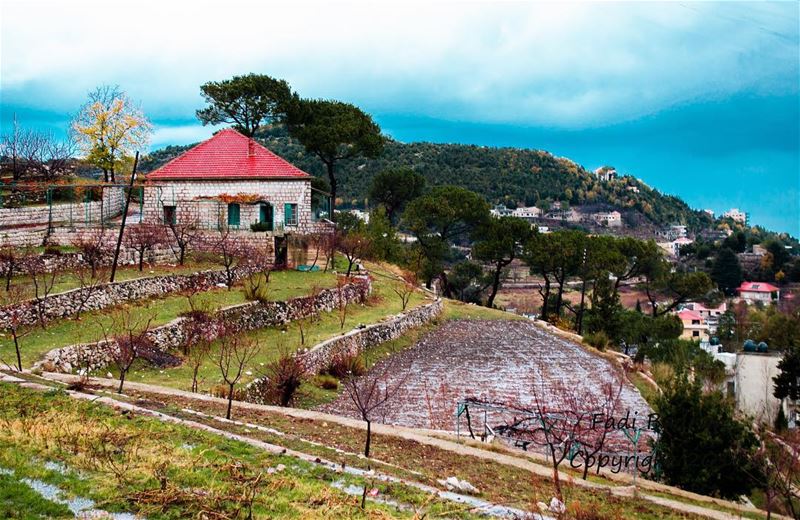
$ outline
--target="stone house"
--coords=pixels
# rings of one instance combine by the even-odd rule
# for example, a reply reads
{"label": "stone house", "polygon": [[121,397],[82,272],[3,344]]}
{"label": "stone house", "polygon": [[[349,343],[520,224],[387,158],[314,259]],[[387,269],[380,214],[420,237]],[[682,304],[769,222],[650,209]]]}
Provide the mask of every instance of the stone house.
{"label": "stone house", "polygon": [[291,164],[253,140],[232,129],[224,129],[146,176],[144,188],[143,221],[170,225],[180,221],[195,222],[197,226],[210,232],[226,227],[249,239],[253,237],[275,239],[275,251],[281,248],[287,236],[331,232],[333,228],[328,218],[330,203],[328,195],[311,187],[312,176]]}

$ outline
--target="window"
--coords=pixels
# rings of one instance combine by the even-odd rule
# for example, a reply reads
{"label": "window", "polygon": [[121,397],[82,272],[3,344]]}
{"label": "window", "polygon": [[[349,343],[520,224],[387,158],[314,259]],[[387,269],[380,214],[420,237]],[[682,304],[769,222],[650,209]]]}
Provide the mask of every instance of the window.
{"label": "window", "polygon": [[170,225],[176,225],[176,206],[172,205],[164,205],[163,208],[163,213],[164,223]]}
{"label": "window", "polygon": [[298,217],[297,204],[292,204],[288,203],[284,205],[284,221],[285,225],[290,226],[298,226]]}
{"label": "window", "polygon": [[692,334],[693,337],[698,337],[700,336],[700,332],[698,331],[693,331]]}
{"label": "window", "polygon": [[727,396],[731,398],[735,396],[735,384],[733,381],[729,381],[728,383],[727,381],[726,388]]}
{"label": "window", "polygon": [[228,226],[238,227],[240,224],[240,205],[236,203],[229,203],[228,206],[227,220]]}

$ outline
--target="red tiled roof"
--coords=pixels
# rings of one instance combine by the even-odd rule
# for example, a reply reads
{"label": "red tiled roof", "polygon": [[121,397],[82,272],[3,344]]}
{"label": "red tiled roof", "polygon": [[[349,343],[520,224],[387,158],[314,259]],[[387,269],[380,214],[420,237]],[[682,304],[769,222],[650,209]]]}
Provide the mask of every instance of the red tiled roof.
{"label": "red tiled roof", "polygon": [[698,313],[688,309],[684,309],[679,312],[678,315],[680,319],[685,321],[698,320],[702,321],[702,316]]}
{"label": "red tiled roof", "polygon": [[224,129],[209,139],[192,148],[146,176],[146,180],[177,179],[237,179],[294,178],[310,177],[310,175],[291,164],[253,140],[232,129]]}
{"label": "red tiled roof", "polygon": [[760,282],[743,282],[737,290],[740,292],[762,292],[769,293],[779,291],[779,288],[772,285],[768,283]]}

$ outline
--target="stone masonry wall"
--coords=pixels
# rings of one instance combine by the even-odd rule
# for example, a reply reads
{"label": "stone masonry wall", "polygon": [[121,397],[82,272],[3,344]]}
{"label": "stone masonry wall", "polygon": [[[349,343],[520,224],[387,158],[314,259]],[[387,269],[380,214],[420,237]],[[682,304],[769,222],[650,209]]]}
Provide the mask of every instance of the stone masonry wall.
{"label": "stone masonry wall", "polygon": [[[129,301],[143,299],[180,291],[193,287],[207,288],[225,282],[225,271],[210,270],[187,275],[170,274],[102,284],[91,288],[79,288],[49,296],[45,301],[33,299],[17,305],[0,307],[0,328],[8,329],[13,320],[22,325],[31,325],[37,322],[40,309],[47,320],[67,318],[74,315],[79,311],[89,311],[102,309]],[[240,271],[239,276],[247,273]]]}
{"label": "stone masonry wall", "polygon": [[0,228],[10,228],[42,224],[46,224],[52,220],[53,223],[98,223],[102,220],[120,215],[124,206],[124,189],[120,186],[108,186],[103,188],[101,201],[78,203],[52,203],[52,208],[46,205],[40,206],[30,206],[15,208],[0,208]]}
{"label": "stone masonry wall", "polygon": [[[218,312],[218,316],[235,320],[242,330],[251,330],[284,324],[307,316],[307,307],[303,304],[309,297],[302,297],[285,301],[265,302],[250,302],[225,308]],[[70,373],[78,369],[97,370],[108,366],[112,361],[116,346],[102,342],[73,345],[50,351],[32,368],[48,371]],[[365,277],[342,286],[341,293],[339,288],[321,290],[315,303],[315,312],[329,312],[337,308],[341,297],[350,303],[363,302],[371,290],[371,282]],[[186,336],[185,331],[186,318],[180,317],[164,325],[153,329],[149,332],[148,337],[159,350],[177,349],[182,346]]]}
{"label": "stone masonry wall", "polygon": [[[144,218],[145,222],[163,222],[163,205],[176,205],[176,217],[180,220],[186,213],[195,213],[203,225],[211,227],[216,226],[218,222],[227,223],[227,203],[202,200],[202,198],[217,197],[221,195],[254,194],[260,195],[262,200],[273,207],[273,223],[284,224],[284,204],[289,203],[298,204],[298,226],[285,226],[285,232],[306,232],[314,227],[311,211],[311,189],[310,178],[297,180],[240,180],[226,181],[204,180],[172,181],[161,181],[145,185]],[[240,227],[249,231],[250,224],[257,222],[259,214],[257,204],[240,203]]]}
{"label": "stone masonry wall", "polygon": [[[438,299],[433,302],[394,316],[379,323],[356,329],[344,334],[320,343],[305,353],[300,354],[305,370],[310,374],[317,374],[323,371],[328,367],[336,355],[344,353],[351,355],[357,355],[364,351],[384,343],[398,338],[410,329],[422,326],[430,322],[440,315],[443,309],[442,299]],[[247,401],[259,403],[263,394],[262,388],[267,382],[265,377],[255,380],[246,387],[245,394]]]}

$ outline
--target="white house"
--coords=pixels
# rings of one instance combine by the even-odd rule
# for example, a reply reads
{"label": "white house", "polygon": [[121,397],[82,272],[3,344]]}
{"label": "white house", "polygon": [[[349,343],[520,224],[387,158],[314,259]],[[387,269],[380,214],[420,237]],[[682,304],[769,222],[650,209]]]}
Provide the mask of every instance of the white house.
{"label": "white house", "polygon": [[542,212],[538,207],[533,206],[529,207],[517,208],[512,211],[512,216],[520,218],[528,219],[532,219],[539,218]]}
{"label": "white house", "polygon": [[723,218],[729,218],[735,221],[743,224],[747,224],[747,214],[741,211],[737,208],[733,208],[723,213]]}
{"label": "white house", "polygon": [[594,172],[595,174],[601,181],[606,182],[617,178],[617,172],[614,168],[606,167],[598,167]]}
{"label": "white house", "polygon": [[743,282],[737,290],[740,298],[748,303],[774,303],[780,301],[780,289],[768,283],[760,282]]}
{"label": "white house", "polygon": [[593,220],[599,224],[609,227],[618,227],[622,226],[622,218],[621,213],[615,210],[616,211],[594,213],[591,215],[592,221]]}

